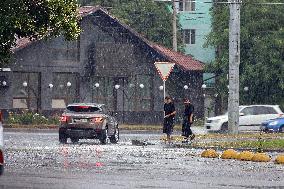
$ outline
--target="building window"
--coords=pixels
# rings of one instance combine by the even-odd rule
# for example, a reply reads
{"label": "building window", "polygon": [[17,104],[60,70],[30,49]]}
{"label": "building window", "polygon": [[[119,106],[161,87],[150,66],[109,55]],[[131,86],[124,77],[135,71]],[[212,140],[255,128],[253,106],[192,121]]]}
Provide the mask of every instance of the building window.
{"label": "building window", "polygon": [[52,85],[53,83],[52,94],[52,108],[56,109],[61,108],[63,108],[70,103],[77,102],[79,98],[79,76],[75,73],[53,73],[53,80]]}
{"label": "building window", "polygon": [[[108,108],[112,111],[123,111],[121,112],[130,111],[148,111],[153,110],[153,104],[152,89],[153,91],[152,83],[153,79],[151,75],[138,75],[130,77],[104,77],[94,76],[92,79],[91,90],[92,88],[92,100],[93,102],[106,104]],[[119,86],[116,89],[115,86]]]}
{"label": "building window", "polygon": [[13,108],[18,109],[22,109],[37,110],[37,112],[40,108],[40,73],[17,72],[16,72],[14,72],[13,75],[13,83],[12,87],[13,95]]}
{"label": "building window", "polygon": [[179,11],[195,11],[195,0],[180,0],[179,5]]}
{"label": "building window", "polygon": [[195,39],[196,33],[195,29],[185,29],[183,30],[182,31],[183,39],[183,43],[186,44],[195,44]]}

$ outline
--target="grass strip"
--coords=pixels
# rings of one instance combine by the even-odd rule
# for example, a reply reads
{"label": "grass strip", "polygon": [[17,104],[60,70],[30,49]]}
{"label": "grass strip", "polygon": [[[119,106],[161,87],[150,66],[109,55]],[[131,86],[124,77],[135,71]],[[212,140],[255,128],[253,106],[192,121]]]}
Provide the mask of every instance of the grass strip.
{"label": "grass strip", "polygon": [[229,148],[245,148],[254,149],[273,150],[284,150],[284,139],[271,139],[267,140],[248,140],[232,141],[212,142],[208,142],[203,143],[199,142],[196,142],[191,145],[194,147],[213,147],[226,149]]}

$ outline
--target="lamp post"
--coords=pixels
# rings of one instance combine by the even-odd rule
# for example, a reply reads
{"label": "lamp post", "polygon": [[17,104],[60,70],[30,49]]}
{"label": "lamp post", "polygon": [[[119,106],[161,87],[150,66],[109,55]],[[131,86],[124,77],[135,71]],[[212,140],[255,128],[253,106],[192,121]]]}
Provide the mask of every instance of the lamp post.
{"label": "lamp post", "polygon": [[[98,89],[100,85],[98,84],[100,83],[95,83],[94,86],[96,90],[97,95],[98,93]],[[94,93],[93,92],[94,88],[92,88],[92,103],[94,99]]]}
{"label": "lamp post", "polygon": [[[209,108],[207,107],[205,107],[206,103],[205,99],[206,95],[205,91],[206,92],[207,85],[206,84],[202,84],[201,89],[202,87],[204,100],[204,107],[205,109],[204,112],[205,120],[208,115],[209,117]],[[206,109],[208,109],[207,116],[205,114],[206,110],[205,112]]]}
{"label": "lamp post", "polygon": [[250,101],[248,100],[249,98],[247,97],[249,97],[248,93],[249,89],[250,88],[246,86],[245,85],[244,90],[246,94],[246,98],[247,96],[246,100],[250,105]]}
{"label": "lamp post", "polygon": [[67,88],[67,105],[69,103],[70,91],[70,89],[72,85],[72,83],[68,81],[66,84]]}

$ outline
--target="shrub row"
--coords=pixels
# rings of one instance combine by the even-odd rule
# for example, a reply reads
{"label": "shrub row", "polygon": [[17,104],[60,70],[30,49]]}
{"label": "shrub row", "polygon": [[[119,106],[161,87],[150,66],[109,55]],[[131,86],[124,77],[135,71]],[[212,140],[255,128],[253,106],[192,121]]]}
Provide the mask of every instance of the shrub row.
{"label": "shrub row", "polygon": [[31,112],[26,112],[16,113],[10,112],[9,115],[8,119],[6,120],[5,121],[6,124],[14,124],[31,125],[35,125],[44,124],[55,125],[59,124],[60,121],[59,116],[46,117],[43,115],[37,113]]}
{"label": "shrub row", "polygon": [[[208,149],[204,151],[203,151],[201,155],[201,157],[208,158],[218,158],[220,157],[222,159],[236,159],[242,161],[264,162],[268,162],[271,161],[272,158],[268,155],[265,153],[255,153],[248,151],[244,151],[240,152],[240,153],[232,149],[225,150],[221,155],[218,153],[213,149]],[[279,155],[275,158],[274,162],[277,164],[284,164],[284,153],[283,155]]]}

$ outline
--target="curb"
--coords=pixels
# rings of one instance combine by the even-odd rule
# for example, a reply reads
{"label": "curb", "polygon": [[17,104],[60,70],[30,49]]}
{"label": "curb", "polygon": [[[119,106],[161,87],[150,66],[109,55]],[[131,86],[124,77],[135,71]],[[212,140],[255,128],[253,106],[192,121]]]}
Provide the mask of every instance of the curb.
{"label": "curb", "polygon": [[[260,149],[254,148],[228,148],[230,147],[226,148],[222,148],[213,146],[200,147],[196,147],[189,144],[176,144],[172,147],[181,148],[193,148],[203,150],[209,149],[213,149],[217,151],[220,151],[232,149],[238,151],[252,151],[256,152]],[[284,149],[270,149],[272,150],[266,149],[261,150],[264,152],[269,152],[273,153],[271,152],[283,153],[284,151]]]}
{"label": "curb", "polygon": [[[53,133],[58,132],[58,128],[25,128],[18,128],[4,127],[3,130],[5,132],[18,132],[35,133]],[[161,134],[161,131],[145,130],[136,130],[120,129],[120,132],[123,133],[141,134]]]}
{"label": "curb", "polygon": [[50,129],[36,128],[5,128],[4,126],[3,131],[6,132],[19,132],[34,133],[42,133],[40,132],[49,133],[53,133],[58,132],[58,129],[52,128],[54,129]]}

